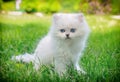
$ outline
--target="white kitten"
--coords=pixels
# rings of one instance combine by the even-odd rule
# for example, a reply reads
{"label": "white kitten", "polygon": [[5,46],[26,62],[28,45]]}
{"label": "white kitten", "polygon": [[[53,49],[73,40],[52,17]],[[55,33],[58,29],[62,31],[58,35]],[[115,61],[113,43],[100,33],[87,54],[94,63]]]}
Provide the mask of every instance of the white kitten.
{"label": "white kitten", "polygon": [[17,61],[21,61],[29,63],[31,60],[34,65],[34,67],[37,71],[41,66],[41,65],[45,65],[53,63],[55,64],[55,70],[60,74],[65,73],[66,69],[66,67],[71,65],[73,64],[76,69],[84,73],[84,71],[80,68],[79,63],[79,59],[80,59],[82,55],[81,53],[85,47],[85,44],[90,31],[90,30],[82,13],[76,14],[70,14],[61,13],[57,14],[54,14],[53,16],[53,20],[51,28],[49,32],[39,43],[34,53],[35,54],[29,55],[31,54],[27,54],[16,56],[11,57]]}

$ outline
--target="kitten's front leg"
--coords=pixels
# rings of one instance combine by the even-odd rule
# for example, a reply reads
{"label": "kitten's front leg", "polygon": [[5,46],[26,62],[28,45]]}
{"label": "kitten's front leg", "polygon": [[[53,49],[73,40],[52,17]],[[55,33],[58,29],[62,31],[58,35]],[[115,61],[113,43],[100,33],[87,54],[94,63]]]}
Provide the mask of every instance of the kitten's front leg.
{"label": "kitten's front leg", "polygon": [[60,76],[64,74],[65,74],[66,70],[66,66],[62,61],[56,60],[55,61],[55,69]]}
{"label": "kitten's front leg", "polygon": [[75,65],[75,69],[79,72],[83,73],[81,74],[86,74],[86,72],[81,68],[80,67],[78,61]]}

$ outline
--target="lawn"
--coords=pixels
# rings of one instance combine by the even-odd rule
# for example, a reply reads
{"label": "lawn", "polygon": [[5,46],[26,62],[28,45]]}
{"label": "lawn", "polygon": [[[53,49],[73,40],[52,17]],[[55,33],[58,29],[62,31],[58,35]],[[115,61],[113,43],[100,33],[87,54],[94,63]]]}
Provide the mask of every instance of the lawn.
{"label": "lawn", "polygon": [[34,71],[30,62],[30,64],[20,63],[12,61],[11,62],[11,57],[14,55],[22,54],[26,52],[31,53],[33,53],[39,40],[46,35],[48,31],[51,23],[51,16],[38,17],[33,15],[29,15],[15,16],[4,14],[0,14],[0,77],[0,81],[9,82],[120,82],[120,20],[116,19],[113,19],[111,15],[99,16],[101,15],[86,15],[86,18],[90,26],[91,30],[92,30],[89,38],[87,44],[87,46],[83,54],[85,55],[81,59],[80,63],[84,69],[87,73],[86,75],[81,75],[71,68],[69,70],[67,75],[61,77],[61,78],[55,73],[53,69],[55,67],[51,66],[51,67],[44,66],[37,72]]}

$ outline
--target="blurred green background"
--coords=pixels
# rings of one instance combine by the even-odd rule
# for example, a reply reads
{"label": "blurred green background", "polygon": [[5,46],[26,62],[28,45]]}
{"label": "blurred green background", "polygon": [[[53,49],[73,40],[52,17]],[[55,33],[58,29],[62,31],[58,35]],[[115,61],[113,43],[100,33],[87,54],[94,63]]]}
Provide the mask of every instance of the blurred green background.
{"label": "blurred green background", "polygon": [[[18,11],[26,12],[30,13],[37,12],[41,12],[46,14],[50,14],[58,12],[81,12],[89,14],[120,14],[120,0],[21,0],[20,9]],[[17,10],[15,6],[16,2],[16,0],[0,0],[0,10],[11,11],[15,11]]]}

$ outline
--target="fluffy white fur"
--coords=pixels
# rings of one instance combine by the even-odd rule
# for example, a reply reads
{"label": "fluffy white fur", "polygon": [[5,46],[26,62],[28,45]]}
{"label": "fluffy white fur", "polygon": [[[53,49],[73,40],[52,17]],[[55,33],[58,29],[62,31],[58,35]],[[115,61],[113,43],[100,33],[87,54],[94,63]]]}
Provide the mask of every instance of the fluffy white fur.
{"label": "fluffy white fur", "polygon": [[[33,55],[32,53],[31,55],[26,53],[27,54],[17,56],[13,56],[12,59],[18,61],[22,61],[28,63],[32,61],[33,65],[34,63],[34,67],[37,71],[41,66],[41,65],[45,65],[54,63],[55,65],[55,70],[60,74],[65,73],[66,69],[67,66],[74,65],[75,69],[82,72],[83,73],[85,73],[81,68],[79,65],[79,59],[81,58],[82,54],[81,54],[84,48],[85,48],[85,44],[90,31],[90,30],[86,21],[82,13],[76,14],[72,14],[58,13],[53,15],[53,19],[51,28],[48,34],[41,40],[40,41]],[[69,31],[73,28],[74,28],[74,30],[73,32]],[[66,34],[69,34],[69,38],[67,38]],[[63,29],[65,30],[61,32],[61,29]]]}

